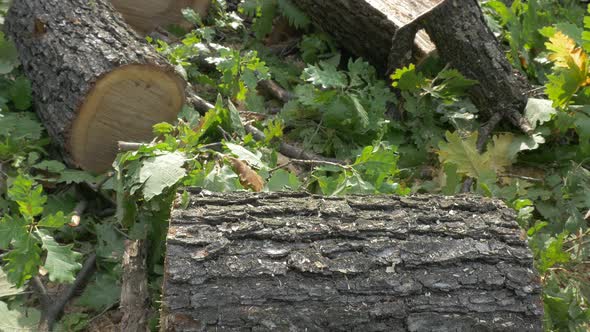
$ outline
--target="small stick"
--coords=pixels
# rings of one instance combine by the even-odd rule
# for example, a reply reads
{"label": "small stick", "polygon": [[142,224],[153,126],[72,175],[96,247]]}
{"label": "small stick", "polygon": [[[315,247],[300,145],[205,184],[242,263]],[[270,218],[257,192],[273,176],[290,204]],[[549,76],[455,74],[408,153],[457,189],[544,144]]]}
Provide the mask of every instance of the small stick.
{"label": "small stick", "polygon": [[81,217],[88,205],[88,201],[86,200],[81,200],[76,206],[74,209],[73,214],[71,218],[70,223],[68,223],[68,226],[72,227],[76,227],[80,225]]}
{"label": "small stick", "polygon": [[92,253],[88,257],[73,283],[70,286],[57,300],[53,301],[53,305],[43,310],[41,320],[39,324],[39,331],[51,331],[55,323],[63,311],[66,305],[76,292],[90,277],[94,272],[96,268],[96,254]]}

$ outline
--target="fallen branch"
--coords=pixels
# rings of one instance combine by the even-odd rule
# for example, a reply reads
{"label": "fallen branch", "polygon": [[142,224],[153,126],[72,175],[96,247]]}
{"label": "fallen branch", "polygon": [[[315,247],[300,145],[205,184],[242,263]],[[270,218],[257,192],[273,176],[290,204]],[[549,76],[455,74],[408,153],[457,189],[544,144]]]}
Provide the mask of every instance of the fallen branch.
{"label": "fallen branch", "polygon": [[86,209],[88,205],[88,201],[84,199],[80,201],[79,201],[77,205],[75,207],[69,223],[68,222],[68,226],[72,227],[76,227],[80,225],[82,215]]}
{"label": "fallen branch", "polygon": [[[75,280],[57,300],[51,299],[45,291],[46,299],[51,306],[43,308],[41,319],[39,325],[39,330],[44,332],[47,331],[51,331],[55,323],[61,315],[66,305],[73,297],[76,291],[82,287],[85,284],[95,271],[96,258],[96,254],[92,253],[87,258],[82,268],[79,272]],[[38,283],[35,287],[39,287]],[[38,282],[42,284],[39,279]],[[40,289],[44,289],[44,287]]]}
{"label": "fallen branch", "polygon": [[123,314],[121,325],[121,331],[147,331],[149,311],[149,296],[148,289],[146,260],[147,252],[147,242],[143,240],[125,240],[125,249],[123,257],[123,272],[120,308]]}

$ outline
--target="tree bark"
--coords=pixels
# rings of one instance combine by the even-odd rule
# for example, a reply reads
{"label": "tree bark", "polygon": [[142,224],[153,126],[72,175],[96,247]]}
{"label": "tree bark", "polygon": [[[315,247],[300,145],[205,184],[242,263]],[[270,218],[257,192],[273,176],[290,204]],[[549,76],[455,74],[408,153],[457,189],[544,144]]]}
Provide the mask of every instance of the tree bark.
{"label": "tree bark", "polygon": [[[389,52],[392,47],[392,39],[396,31],[414,20],[422,13],[428,10],[442,0],[423,0],[419,1],[403,0],[292,0],[295,4],[308,14],[317,25],[331,35],[342,46],[353,54],[364,58],[370,62],[379,70],[383,72],[387,69]],[[433,51],[435,47],[424,32],[419,32],[415,39],[414,54],[419,58]]]}
{"label": "tree bark", "polygon": [[159,27],[166,27],[174,24],[183,26],[188,23],[184,18],[182,14],[182,9],[191,8],[204,17],[207,13],[210,4],[210,0],[110,0],[116,9],[121,12],[126,21],[137,31],[141,33],[148,33]]}
{"label": "tree bark", "polygon": [[299,193],[255,194],[213,194],[195,191],[191,195],[188,209],[173,211],[168,237],[161,322],[162,331],[257,330],[304,331],[539,331],[543,328],[540,280],[534,269],[530,251],[520,238],[514,212],[497,200],[465,196],[453,197],[418,196],[405,198],[382,196],[371,197],[325,198]]}
{"label": "tree bark", "polygon": [[472,88],[470,94],[475,105],[489,117],[496,113],[505,114],[509,111],[521,112],[527,104],[527,94],[532,88],[528,82],[508,61],[499,43],[487,25],[479,4],[477,0],[447,1],[433,11],[421,24],[433,41],[441,58],[468,78],[478,80],[478,84]]}
{"label": "tree bark", "polygon": [[497,40],[487,26],[477,0],[395,0],[391,1],[379,0],[333,0],[329,1],[293,0],[297,5],[313,18],[315,22],[333,36],[344,47],[356,55],[367,59],[381,71],[389,72],[423,57],[424,53],[434,49],[430,43],[434,43],[441,59],[450,64],[468,78],[478,80],[479,84],[472,89],[471,93],[474,103],[483,114],[483,120],[489,120],[494,113],[499,113],[525,132],[530,133],[533,128],[519,115],[526,105],[528,92],[532,89],[524,77],[514,70],[506,58]]}
{"label": "tree bark", "polygon": [[6,34],[16,43],[25,74],[31,79],[36,110],[53,140],[61,149],[68,162],[88,170],[99,172],[109,168],[116,154],[118,141],[143,141],[151,139],[153,124],[164,121],[174,121],[184,102],[184,82],[168,63],[127,26],[118,12],[105,0],[19,0],[13,2],[6,19],[5,26]]}

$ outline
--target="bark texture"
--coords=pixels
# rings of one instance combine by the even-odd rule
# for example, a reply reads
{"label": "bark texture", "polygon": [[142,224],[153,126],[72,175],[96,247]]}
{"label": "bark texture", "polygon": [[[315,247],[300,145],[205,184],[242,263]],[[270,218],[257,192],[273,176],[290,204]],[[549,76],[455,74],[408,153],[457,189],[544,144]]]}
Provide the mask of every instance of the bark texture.
{"label": "bark texture", "polygon": [[[376,66],[379,70],[384,71],[387,67],[388,56],[392,45],[392,38],[397,30],[409,23],[425,11],[429,9],[442,0],[423,0],[419,1],[403,0],[293,0],[295,4],[309,15],[318,26],[333,36],[335,40],[352,53],[366,59]],[[420,57],[431,52],[434,48],[427,35],[420,32],[415,40],[415,56]]]}
{"label": "bark texture", "polygon": [[503,114],[509,111],[522,111],[526,105],[527,99],[527,94],[532,88],[524,77],[515,70],[508,61],[499,43],[487,25],[479,4],[477,0],[447,0],[430,13],[421,24],[435,44],[440,57],[466,76],[479,82],[472,90],[470,94],[475,105],[481,110],[488,113],[488,117],[495,113]]}
{"label": "bark texture", "polygon": [[122,266],[123,272],[120,308],[123,314],[121,325],[121,331],[149,331],[148,325],[149,317],[149,296],[147,278],[147,265],[146,261],[147,253],[147,246],[145,241],[137,240],[126,240]]}
{"label": "bark texture", "polygon": [[[18,0],[13,2],[6,18],[5,29],[7,34],[16,44],[25,73],[31,81],[36,109],[54,142],[60,147],[67,157],[71,157],[72,146],[70,140],[73,125],[86,98],[92,91],[99,80],[116,69],[128,66],[149,66],[153,72],[161,71],[163,76],[177,77],[171,66],[126,25],[120,14],[105,0]],[[127,140],[145,139],[145,133],[137,133],[131,126],[120,130],[130,136]],[[108,137],[101,137],[111,153],[116,153],[116,140],[110,141]],[[104,125],[113,127],[122,126],[115,119]],[[78,160],[68,158],[71,163],[78,164]],[[178,76],[179,87],[183,82]],[[156,119],[155,123],[163,119]]]}
{"label": "bark texture", "polygon": [[271,331],[540,331],[542,327],[541,289],[529,249],[520,238],[514,212],[496,200],[462,196],[453,198],[424,196],[404,198],[383,196],[377,197],[322,198],[301,193],[257,194],[238,193],[225,195],[193,192],[188,209],[173,211],[168,240],[163,294],[162,331]]}

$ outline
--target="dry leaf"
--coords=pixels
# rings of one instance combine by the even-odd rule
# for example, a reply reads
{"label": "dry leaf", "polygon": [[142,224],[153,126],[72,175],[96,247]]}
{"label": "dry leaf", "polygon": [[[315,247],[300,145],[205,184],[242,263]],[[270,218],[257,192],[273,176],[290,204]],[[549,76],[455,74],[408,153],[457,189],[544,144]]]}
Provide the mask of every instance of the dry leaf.
{"label": "dry leaf", "polygon": [[239,176],[239,180],[242,185],[247,188],[251,189],[256,192],[261,192],[264,187],[264,182],[262,178],[245,162],[241,160],[234,158],[229,158],[235,171]]}

